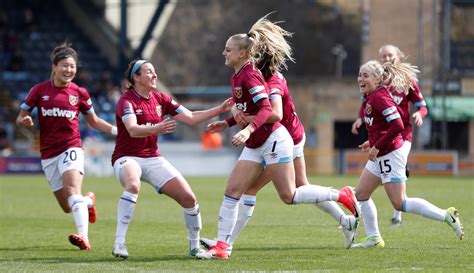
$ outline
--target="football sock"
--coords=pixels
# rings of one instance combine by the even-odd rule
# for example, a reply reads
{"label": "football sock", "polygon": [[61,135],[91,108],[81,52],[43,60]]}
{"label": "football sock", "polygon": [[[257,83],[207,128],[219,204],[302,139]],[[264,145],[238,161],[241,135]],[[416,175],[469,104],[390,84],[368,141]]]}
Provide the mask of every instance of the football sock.
{"label": "football sock", "polygon": [[190,249],[193,249],[199,247],[199,240],[200,230],[202,229],[201,214],[200,216],[199,204],[197,204],[192,208],[183,208],[183,212],[184,218],[188,231],[188,239],[190,243]]}
{"label": "football sock", "polygon": [[403,212],[396,210],[394,210],[393,213],[393,218],[396,219],[402,220],[401,219],[401,213]]}
{"label": "football sock", "polygon": [[423,199],[419,198],[408,198],[403,201],[403,211],[412,213],[420,215],[427,218],[432,219],[439,221],[444,221],[445,217],[446,211],[437,207],[429,202]]}
{"label": "football sock", "polygon": [[367,236],[369,237],[376,236],[380,236],[380,233],[378,227],[377,213],[377,209],[372,199],[370,197],[368,200],[364,201],[360,201],[361,208],[362,212],[362,217],[364,224]]}
{"label": "football sock", "polygon": [[327,202],[316,203],[315,205],[321,210],[329,214],[330,215],[343,226],[347,225],[346,215],[337,203],[333,201],[325,201]]}
{"label": "football sock", "polygon": [[328,187],[324,187],[315,185],[306,185],[296,188],[293,200],[293,204],[310,203],[318,203],[326,201],[334,201],[338,200],[339,195],[338,191]]}
{"label": "football sock", "polygon": [[118,203],[117,224],[116,236],[115,243],[119,243],[124,244],[127,230],[135,209],[138,196],[138,194],[135,194],[124,191],[122,194],[120,199]]}
{"label": "football sock", "polygon": [[93,203],[92,199],[88,196],[83,196],[84,200],[88,209],[89,208],[93,205]]}
{"label": "football sock", "polygon": [[88,238],[88,211],[84,196],[75,194],[76,195],[72,195],[68,198],[68,202],[71,208],[72,213],[75,221],[77,232],[80,235],[82,235]]}
{"label": "football sock", "polygon": [[247,195],[243,194],[239,202],[237,220],[233,230],[230,238],[229,245],[233,245],[234,242],[238,237],[240,233],[249,221],[251,219],[256,203],[256,196]]}
{"label": "football sock", "polygon": [[219,214],[218,223],[218,235],[217,240],[228,243],[230,236],[235,225],[237,219],[239,199],[236,199],[229,196],[224,195],[224,199],[221,206]]}

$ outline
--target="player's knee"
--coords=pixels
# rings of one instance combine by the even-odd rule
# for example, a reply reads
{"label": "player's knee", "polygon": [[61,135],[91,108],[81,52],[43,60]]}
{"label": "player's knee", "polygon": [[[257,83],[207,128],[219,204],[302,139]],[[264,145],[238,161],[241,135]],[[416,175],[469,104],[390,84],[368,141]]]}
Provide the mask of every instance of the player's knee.
{"label": "player's knee", "polygon": [[140,190],[140,182],[134,181],[130,181],[126,183],[125,188],[126,191],[134,194],[138,194]]}
{"label": "player's knee", "polygon": [[403,201],[399,200],[401,201],[392,201],[392,204],[394,209],[399,211],[403,211]]}
{"label": "player's knee", "polygon": [[63,211],[63,212],[67,214],[71,212],[71,208],[68,204],[67,206],[61,206],[61,207]]}
{"label": "player's knee", "polygon": [[280,199],[286,204],[291,205],[289,204],[293,204],[293,194],[287,193],[281,193],[280,195]]}
{"label": "player's knee", "polygon": [[197,203],[197,200],[194,198],[189,198],[191,197],[187,198],[186,198],[180,201],[179,202],[180,205],[184,208],[190,208],[194,207]]}
{"label": "player's knee", "polygon": [[369,193],[362,190],[356,190],[356,194],[355,195],[357,200],[361,201],[362,200],[368,200],[370,198],[370,194]]}
{"label": "player's knee", "polygon": [[180,196],[174,199],[184,208],[190,208],[194,207],[197,203],[197,201],[195,195],[191,193],[189,193]]}

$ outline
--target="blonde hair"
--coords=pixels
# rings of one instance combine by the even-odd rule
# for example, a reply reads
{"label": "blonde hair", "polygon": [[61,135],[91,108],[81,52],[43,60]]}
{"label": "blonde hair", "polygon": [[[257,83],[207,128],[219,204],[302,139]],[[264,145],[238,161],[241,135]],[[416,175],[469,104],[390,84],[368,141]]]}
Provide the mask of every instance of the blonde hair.
{"label": "blonde hair", "polygon": [[418,78],[417,74],[420,73],[418,67],[405,62],[404,63],[400,62],[401,63],[386,63],[384,64],[386,72],[387,77],[386,81],[390,83],[390,86],[394,88],[398,92],[407,95],[413,83],[418,83]]}
{"label": "blonde hair", "polygon": [[379,55],[382,55],[382,51],[386,48],[388,47],[392,47],[395,51],[401,63],[407,59],[407,57],[398,47],[391,44],[386,44],[379,48]]}
{"label": "blonde hair", "polygon": [[381,78],[381,85],[389,85],[394,88],[397,92],[401,93],[408,94],[413,82],[417,83],[418,81],[417,73],[420,72],[417,67],[408,63],[397,63],[389,62],[382,65],[381,63],[375,60],[371,60],[363,65],[368,67],[370,69],[374,76]]}
{"label": "blonde hair", "polygon": [[253,47],[250,53],[254,62],[258,65],[260,69],[265,70],[266,73],[273,74],[283,69],[288,69],[287,62],[289,60],[294,62],[292,48],[286,40],[285,37],[291,37],[292,33],[287,31],[278,25],[280,22],[273,23],[267,19],[269,13],[256,22],[251,28],[249,32],[250,36],[255,37],[256,42],[256,46]]}
{"label": "blonde hair", "polygon": [[279,71],[283,68],[287,69],[287,60],[294,61],[292,54],[292,49],[284,37],[290,37],[293,35],[276,24],[280,23],[278,22],[273,23],[267,19],[268,14],[256,21],[247,34],[236,34],[230,37],[240,49],[246,51],[251,61],[259,67],[265,75],[266,73],[273,74]]}

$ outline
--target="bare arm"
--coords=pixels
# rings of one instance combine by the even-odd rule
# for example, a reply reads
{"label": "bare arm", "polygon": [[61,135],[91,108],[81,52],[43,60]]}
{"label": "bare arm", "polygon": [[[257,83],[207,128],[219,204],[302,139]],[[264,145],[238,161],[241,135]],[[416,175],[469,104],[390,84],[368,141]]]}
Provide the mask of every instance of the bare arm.
{"label": "bare arm", "polygon": [[[272,112],[271,116],[267,119],[266,124],[268,124],[278,122],[282,120],[283,116],[283,109],[281,97],[276,98],[278,99],[274,99],[270,100],[272,108]],[[245,128],[248,124],[252,122],[252,121],[255,116],[253,115],[246,115],[243,111],[236,109],[232,109],[232,113],[235,119],[238,123],[240,128]]]}
{"label": "bare arm", "polygon": [[85,116],[87,121],[90,126],[95,129],[102,132],[109,134],[113,134],[114,130],[116,133],[116,127],[99,117],[94,113],[86,115]]}
{"label": "bare arm", "polygon": [[34,124],[33,120],[28,111],[21,109],[19,114],[16,120],[16,125],[19,126],[28,127],[32,127]]}
{"label": "bare arm", "polygon": [[206,110],[198,111],[191,111],[183,107],[183,111],[173,117],[176,120],[185,123],[189,125],[195,125],[203,121],[208,120],[212,118],[230,110],[233,104],[233,102],[231,98],[225,100],[222,104],[212,108]]}
{"label": "bare arm", "polygon": [[158,124],[154,126],[149,126],[141,125],[137,124],[136,118],[132,117],[125,120],[124,124],[127,130],[131,137],[139,138],[153,135],[162,134],[172,133],[176,127],[176,121],[169,118],[164,119]]}

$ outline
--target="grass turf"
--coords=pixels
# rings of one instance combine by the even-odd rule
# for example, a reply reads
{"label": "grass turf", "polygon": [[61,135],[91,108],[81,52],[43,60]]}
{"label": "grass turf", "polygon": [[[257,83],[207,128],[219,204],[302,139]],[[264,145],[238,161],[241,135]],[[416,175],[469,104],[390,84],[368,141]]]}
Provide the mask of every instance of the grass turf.
{"label": "grass turf", "polygon": [[[72,215],[63,213],[49,189],[44,176],[1,176],[0,181],[0,272],[168,272],[191,271],[221,272],[230,271],[311,271],[336,272],[345,271],[368,272],[381,271],[474,272],[474,247],[471,230],[474,225],[474,179],[470,177],[412,177],[408,183],[408,196],[423,198],[442,208],[453,206],[459,208],[466,233],[464,240],[460,241],[445,223],[429,220],[413,214],[403,214],[403,224],[398,228],[389,227],[392,209],[383,189],[379,188],[373,197],[379,211],[379,226],[386,245],[385,249],[344,249],[342,235],[335,220],[311,205],[285,206],[278,198],[273,186],[269,185],[259,193],[254,216],[235,244],[231,259],[203,261],[188,257],[188,242],[181,208],[168,197],[156,194],[148,184],[143,185],[133,219],[128,231],[127,245],[130,256],[127,261],[116,260],[111,254],[115,233],[117,202],[123,189],[111,178],[86,177],[82,192],[93,191],[97,194],[98,222],[89,226],[89,235],[93,249],[89,251],[80,251],[68,242],[67,235],[75,231]],[[203,223],[202,237],[214,238],[217,233],[217,218],[226,181],[225,177],[188,177],[189,181],[200,203]],[[339,188],[345,185],[355,186],[358,177],[326,176],[310,178],[311,183]],[[356,241],[365,237],[363,223],[357,234]]]}

